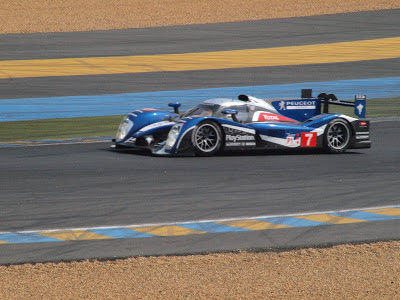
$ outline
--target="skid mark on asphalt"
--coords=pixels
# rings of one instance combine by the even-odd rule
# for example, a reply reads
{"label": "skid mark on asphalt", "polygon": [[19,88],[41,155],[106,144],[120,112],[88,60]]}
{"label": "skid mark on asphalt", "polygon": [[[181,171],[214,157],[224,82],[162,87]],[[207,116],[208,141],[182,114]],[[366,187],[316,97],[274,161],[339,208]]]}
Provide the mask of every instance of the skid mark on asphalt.
{"label": "skid mark on asphalt", "polygon": [[242,232],[248,231],[273,230],[277,229],[286,230],[293,228],[352,224],[366,222],[371,222],[400,219],[400,206],[392,207],[380,207],[339,211],[297,214],[296,215],[264,216],[249,218],[199,221],[149,225],[133,225],[113,227],[102,227],[67,229],[47,230],[16,232],[4,232],[0,233],[0,244],[34,243],[49,242],[76,241],[114,239],[124,239],[165,237],[210,234]]}

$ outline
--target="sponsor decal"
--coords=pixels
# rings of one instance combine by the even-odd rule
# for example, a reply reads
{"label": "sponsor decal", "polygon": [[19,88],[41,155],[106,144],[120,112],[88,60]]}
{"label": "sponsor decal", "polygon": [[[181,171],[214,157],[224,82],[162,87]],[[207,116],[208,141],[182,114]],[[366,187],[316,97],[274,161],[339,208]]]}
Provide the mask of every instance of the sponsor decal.
{"label": "sponsor decal", "polygon": [[367,122],[363,121],[358,124],[362,127],[363,127],[367,126]]}
{"label": "sponsor decal", "polygon": [[369,139],[369,135],[357,135],[356,138],[358,140],[360,140]]}
{"label": "sponsor decal", "polygon": [[231,135],[227,134],[226,137],[226,141],[232,141],[234,142],[239,141],[254,141],[255,139],[255,137],[250,135]]}
{"label": "sponsor decal", "polygon": [[360,115],[363,113],[364,105],[362,105],[361,103],[356,107],[358,111],[359,116]]}
{"label": "sponsor decal", "polygon": [[227,142],[225,145],[228,147],[235,147],[252,146],[256,146],[256,143],[254,142]]}
{"label": "sponsor decal", "polygon": [[286,110],[305,109],[316,109],[316,101],[314,100],[289,100],[287,101],[280,101],[279,104],[279,110]]}
{"label": "sponsor decal", "polygon": [[154,123],[144,127],[137,132],[139,133],[144,132],[154,128],[160,127],[173,125],[177,123],[174,122],[166,121],[162,121],[160,122]]}
{"label": "sponsor decal", "polygon": [[236,126],[226,124],[222,124],[222,125],[224,128],[226,134],[233,134],[231,135],[238,134],[255,134],[255,130],[253,129]]}
{"label": "sponsor decal", "polygon": [[366,110],[366,96],[364,95],[356,95],[355,100],[355,113],[358,117],[365,118]]}
{"label": "sponsor decal", "polygon": [[295,134],[287,133],[286,136],[286,146],[291,147],[296,147],[300,146],[301,140],[299,134]]}
{"label": "sponsor decal", "polygon": [[[242,147],[249,146],[253,147],[256,146],[255,137],[252,130],[246,129],[248,128],[243,128],[243,131],[241,130],[242,128],[230,126],[224,126],[225,132],[225,142],[226,140],[225,146],[228,147]],[[246,132],[249,131],[251,132]]]}
{"label": "sponsor decal", "polygon": [[316,147],[317,141],[317,133],[315,132],[302,132],[301,135],[301,147]]}
{"label": "sponsor decal", "polygon": [[253,117],[253,121],[290,121],[295,122],[296,120],[279,115],[267,112],[261,112],[259,111],[255,113]]}

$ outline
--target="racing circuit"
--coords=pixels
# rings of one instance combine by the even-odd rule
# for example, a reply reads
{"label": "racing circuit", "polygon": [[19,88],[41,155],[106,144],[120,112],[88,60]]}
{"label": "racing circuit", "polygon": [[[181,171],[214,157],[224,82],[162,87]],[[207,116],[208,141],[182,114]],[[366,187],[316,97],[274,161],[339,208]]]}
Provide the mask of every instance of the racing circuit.
{"label": "racing circuit", "polygon": [[[380,240],[399,239],[400,225],[398,186],[400,182],[399,123],[395,119],[371,123],[372,149],[351,151],[343,155],[331,155],[309,152],[275,152],[233,153],[211,158],[164,158],[135,152],[117,153],[108,151],[108,143],[100,143],[10,148],[0,148],[1,183],[0,264],[12,263],[122,257],[142,255],[179,254],[246,249],[285,248]],[[6,35],[1,41],[0,60],[19,60],[156,55],[195,53],[315,45],[365,40],[378,41],[392,39],[397,41],[400,27],[400,10],[246,22],[93,32],[24,35],[25,42],[17,35]],[[331,62],[315,60],[308,64],[260,66],[220,68],[212,70],[201,67],[189,70],[111,74],[103,71],[94,75],[79,72],[69,76],[26,77],[15,75],[0,79],[3,99],[42,99],[46,97],[91,96],[109,94],[160,92],[207,89],[243,87],[245,94],[247,87],[307,83],[304,88],[315,88],[312,82],[330,82],[333,89],[327,92],[341,94],[341,82],[373,78],[382,83],[380,89],[385,90],[385,78],[397,78],[400,73],[400,51],[395,46],[387,57],[371,60],[357,58],[350,61]],[[30,43],[28,49],[21,47],[22,43]],[[46,50],[39,46],[46,41]],[[133,97],[131,107],[136,109]],[[10,51],[19,46],[20,51]]]}

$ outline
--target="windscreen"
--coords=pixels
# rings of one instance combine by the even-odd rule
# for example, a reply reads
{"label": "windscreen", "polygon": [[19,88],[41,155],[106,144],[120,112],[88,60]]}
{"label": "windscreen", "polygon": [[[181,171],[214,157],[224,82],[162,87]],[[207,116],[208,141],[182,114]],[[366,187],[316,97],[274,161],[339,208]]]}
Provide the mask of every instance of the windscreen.
{"label": "windscreen", "polygon": [[211,104],[200,104],[185,112],[182,116],[182,118],[187,117],[193,116],[212,117],[217,117],[218,110],[220,107],[219,105]]}

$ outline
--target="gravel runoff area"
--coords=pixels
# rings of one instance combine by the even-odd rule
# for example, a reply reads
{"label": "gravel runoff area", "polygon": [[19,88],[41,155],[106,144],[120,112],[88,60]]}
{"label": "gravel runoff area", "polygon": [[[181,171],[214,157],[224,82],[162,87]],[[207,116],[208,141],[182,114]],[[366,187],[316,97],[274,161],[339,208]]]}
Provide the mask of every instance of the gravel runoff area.
{"label": "gravel runoff area", "polygon": [[[357,245],[343,245],[320,249],[305,249],[282,252],[251,253],[247,252],[185,256],[153,257],[142,257],[111,261],[90,261],[0,266],[0,299],[267,299],[400,299],[400,241]],[[115,0],[111,1],[97,0],[20,0],[16,1],[0,0],[0,33],[57,32],[131,28],[254,20],[261,19],[303,16],[373,10],[400,8],[399,0],[309,0],[305,1],[255,0],[240,1],[234,0],[217,1],[213,0]]]}
{"label": "gravel runoff area", "polygon": [[304,1],[290,0],[248,0],[244,1],[232,0],[114,0],[33,0],[0,0],[0,18],[1,22],[0,33],[23,33],[46,32],[82,31],[149,27],[241,21],[329,14],[373,10],[400,8],[400,0],[308,0]]}
{"label": "gravel runoff area", "polygon": [[52,263],[31,265],[0,266],[0,299],[7,299],[400,299],[400,261],[399,256],[400,242],[381,242],[372,244],[354,245],[340,245],[325,249],[304,249],[282,252],[211,254],[205,255],[158,257],[142,257],[103,262],[92,261]]}

